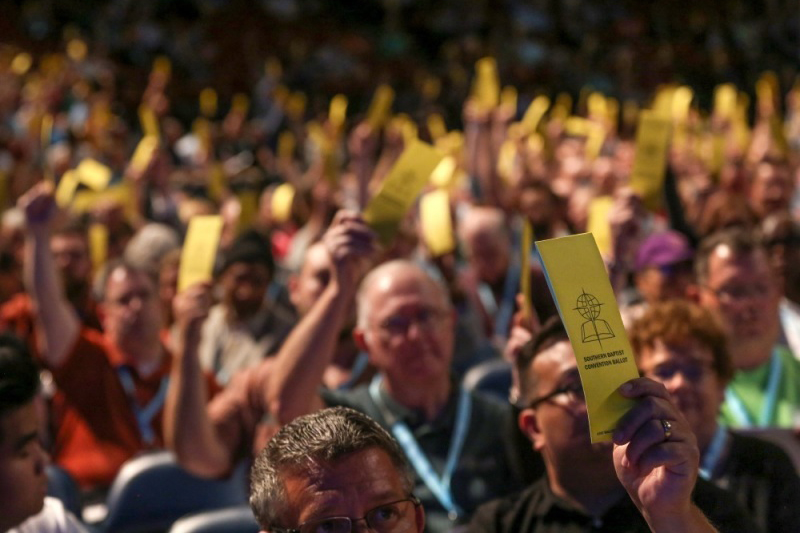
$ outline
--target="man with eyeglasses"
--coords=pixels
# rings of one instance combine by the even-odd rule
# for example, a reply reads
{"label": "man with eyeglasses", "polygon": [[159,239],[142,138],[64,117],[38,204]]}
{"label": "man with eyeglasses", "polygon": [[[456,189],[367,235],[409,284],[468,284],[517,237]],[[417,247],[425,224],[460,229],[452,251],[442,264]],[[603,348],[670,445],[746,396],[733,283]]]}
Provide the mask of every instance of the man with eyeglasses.
{"label": "man with eyeglasses", "polygon": [[768,253],[771,265],[779,279],[782,288],[781,292],[782,296],[779,309],[783,336],[796,358],[800,358],[800,222],[794,220],[788,212],[781,212],[769,216],[763,220],[760,226],[760,233],[761,241]]}
{"label": "man with eyeglasses", "polygon": [[695,438],[686,420],[672,402],[663,386],[645,378],[628,381],[619,388],[621,395],[638,401],[618,424],[613,435],[613,442],[591,444],[587,412],[575,356],[561,320],[555,318],[548,321],[517,358],[522,410],[518,419],[520,427],[544,458],[546,475],[519,494],[489,503],[478,509],[468,529],[469,533],[504,532],[510,533],[579,532],[591,531],[621,533],[655,531],[701,532],[718,530],[724,532],[758,531],[727,494],[697,477],[699,455]]}
{"label": "man with eyeglasses", "polygon": [[[479,504],[517,489],[522,485],[512,467],[512,451],[501,436],[511,417],[509,406],[475,392],[465,391],[451,374],[454,340],[455,314],[445,289],[416,264],[405,260],[395,260],[382,264],[366,274],[356,293],[357,323],[354,333],[355,342],[366,352],[377,373],[371,383],[346,391],[320,390],[323,374],[330,361],[330,352],[316,349],[291,351],[283,350],[276,356],[268,387],[270,411],[280,423],[287,423],[296,417],[329,406],[347,406],[369,415],[396,437],[416,473],[414,493],[421,501],[426,513],[429,531],[450,531],[453,527],[464,523]],[[346,273],[354,267],[346,265],[357,258],[351,253],[337,252],[337,242],[349,242],[348,249],[375,238],[358,214],[339,213],[325,239],[335,259],[330,284],[322,298],[341,303],[330,311],[330,321],[341,315],[352,300],[353,277]],[[326,328],[307,329],[304,338],[314,340]]]}
{"label": "man with eyeglasses", "polygon": [[251,489],[250,504],[262,531],[273,533],[348,533],[366,528],[377,533],[422,533],[425,525],[425,513],[417,499],[412,495],[413,473],[401,449],[388,433],[369,417],[351,409],[339,407],[325,409],[298,418],[280,430],[258,456],[251,471]]}
{"label": "man with eyeglasses", "polygon": [[763,440],[729,431],[717,422],[717,416],[724,397],[725,388],[733,373],[733,366],[726,345],[724,332],[710,313],[697,305],[683,301],[671,301],[651,307],[631,328],[630,338],[641,374],[663,384],[691,427],[701,452],[700,476],[733,493],[765,532],[795,532],[800,521],[800,481],[791,460],[779,447]]}
{"label": "man with eyeglasses", "polygon": [[796,427],[800,418],[800,363],[780,338],[779,302],[780,293],[765,250],[750,230],[743,228],[731,228],[711,235],[701,243],[696,260],[696,275],[699,286],[699,303],[713,312],[720,320],[725,330],[732,359],[736,371],[726,391],[721,418],[725,424],[735,427],[769,426]]}

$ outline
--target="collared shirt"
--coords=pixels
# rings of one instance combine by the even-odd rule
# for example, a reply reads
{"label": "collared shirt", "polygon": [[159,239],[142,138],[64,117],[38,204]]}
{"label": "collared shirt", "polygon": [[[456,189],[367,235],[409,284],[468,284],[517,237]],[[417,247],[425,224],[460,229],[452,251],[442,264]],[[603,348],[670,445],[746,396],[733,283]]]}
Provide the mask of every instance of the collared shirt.
{"label": "collared shirt", "polygon": [[276,305],[265,306],[250,319],[243,323],[231,324],[227,316],[225,305],[219,304],[211,308],[208,317],[203,325],[201,343],[198,350],[201,366],[207,371],[213,373],[220,384],[225,385],[236,372],[256,365],[269,355],[275,353],[288,335],[296,321],[288,312]]}
{"label": "collared shirt", "polygon": [[730,432],[727,446],[717,466],[713,471],[711,481],[719,487],[730,491],[747,510],[762,530],[772,533],[789,533],[797,531],[800,520],[800,479],[791,460],[781,448],[770,442],[750,436]]}
{"label": "collared shirt", "polygon": [[[512,469],[510,445],[503,438],[511,413],[510,406],[478,393],[473,393],[469,428],[460,457],[452,478],[451,487],[454,500],[466,515],[465,520],[481,504],[493,498],[512,493],[521,487],[521,482]],[[451,394],[440,414],[434,420],[428,421],[422,414],[402,406],[381,389],[381,397],[392,418],[405,422],[411,430],[415,439],[437,473],[443,472],[450,445],[455,423],[459,391],[458,385],[453,385]],[[349,391],[321,391],[322,396],[327,405],[351,407],[370,416],[390,432],[392,423],[370,397],[367,386],[361,386]],[[448,531],[455,525],[449,519],[445,510],[425,484],[417,477],[414,493],[422,502],[426,512],[426,529],[431,532]]]}
{"label": "collared shirt", "polygon": [[[630,498],[625,494],[600,517],[592,517],[551,492],[547,478],[543,477],[521,493],[510,497],[488,503],[477,510],[468,528],[469,533],[650,533],[649,527]],[[720,532],[742,533],[759,530],[741,510],[731,495],[700,479],[695,486],[693,500]]]}
{"label": "collared shirt", "polygon": [[771,367],[771,359],[753,369],[737,371],[727,387],[737,395],[752,424],[748,424],[739,417],[727,399],[722,405],[719,419],[721,424],[731,427],[762,426],[795,427],[800,416],[800,361],[794,358],[790,351],[782,346],[776,346],[775,351],[780,359],[780,379],[777,385],[774,411],[766,422],[760,420],[761,412],[766,399]]}

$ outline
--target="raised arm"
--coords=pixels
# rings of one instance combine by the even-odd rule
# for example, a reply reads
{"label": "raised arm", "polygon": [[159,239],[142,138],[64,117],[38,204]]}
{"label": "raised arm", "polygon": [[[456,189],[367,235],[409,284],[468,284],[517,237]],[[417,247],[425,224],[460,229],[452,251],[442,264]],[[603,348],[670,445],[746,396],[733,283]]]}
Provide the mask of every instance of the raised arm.
{"label": "raised arm", "polygon": [[620,389],[624,397],[639,399],[636,405],[623,417],[614,433],[614,464],[618,477],[654,533],[687,532],[697,533],[717,531],[691,499],[698,473],[700,456],[695,437],[686,421],[670,399],[664,386],[647,378],[639,378],[624,384]]}
{"label": "raised arm", "polygon": [[21,197],[18,204],[25,214],[26,222],[26,244],[24,256],[23,274],[26,289],[32,300],[36,311],[36,333],[41,352],[48,365],[58,367],[62,365],[75,343],[80,330],[80,322],[74,309],[66,298],[50,247],[50,225],[54,220],[58,211],[54,200],[52,186],[46,183],[39,183]]}
{"label": "raised arm", "polygon": [[284,424],[299,416],[323,407],[318,392],[324,372],[332,360],[341,330],[351,311],[358,282],[368,266],[375,249],[375,235],[359,216],[352,212],[340,211],[323,237],[323,242],[331,260],[331,278],[321,296],[291,332],[276,356],[267,389],[267,403],[272,414],[279,423]]}
{"label": "raised arm", "polygon": [[164,409],[164,436],[167,447],[173,451],[183,467],[199,476],[217,477],[226,474],[232,465],[232,457],[218,437],[206,410],[209,394],[198,357],[198,349],[202,324],[206,317],[211,304],[210,285],[198,284],[188,288],[176,296],[173,305],[178,332],[175,355],[170,376],[170,385]]}

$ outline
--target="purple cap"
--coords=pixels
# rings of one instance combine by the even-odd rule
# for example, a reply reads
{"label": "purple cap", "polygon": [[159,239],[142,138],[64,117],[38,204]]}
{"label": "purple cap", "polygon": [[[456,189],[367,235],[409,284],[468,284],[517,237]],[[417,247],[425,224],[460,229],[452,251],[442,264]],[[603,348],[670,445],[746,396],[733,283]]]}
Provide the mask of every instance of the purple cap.
{"label": "purple cap", "polygon": [[656,233],[652,234],[645,239],[637,251],[635,264],[637,272],[649,267],[657,267],[666,266],[693,259],[694,253],[688,241],[684,235],[676,231],[669,230],[664,232]]}

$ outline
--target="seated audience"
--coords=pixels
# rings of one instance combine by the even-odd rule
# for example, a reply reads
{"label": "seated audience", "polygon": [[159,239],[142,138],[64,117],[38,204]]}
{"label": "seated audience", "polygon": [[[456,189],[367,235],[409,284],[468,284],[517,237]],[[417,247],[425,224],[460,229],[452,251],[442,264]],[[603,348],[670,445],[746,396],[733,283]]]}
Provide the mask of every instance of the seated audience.
{"label": "seated audience", "polygon": [[642,375],[663,384],[695,434],[700,452],[700,476],[733,493],[746,508],[762,530],[769,532],[794,532],[800,522],[800,482],[790,458],[780,448],[766,441],[732,432],[716,421],[726,388],[734,371],[722,329],[709,312],[694,304],[682,300],[658,304],[647,310],[643,316],[632,325],[630,337]]}

